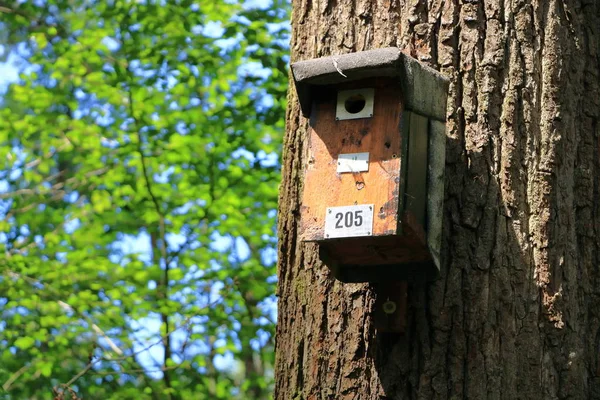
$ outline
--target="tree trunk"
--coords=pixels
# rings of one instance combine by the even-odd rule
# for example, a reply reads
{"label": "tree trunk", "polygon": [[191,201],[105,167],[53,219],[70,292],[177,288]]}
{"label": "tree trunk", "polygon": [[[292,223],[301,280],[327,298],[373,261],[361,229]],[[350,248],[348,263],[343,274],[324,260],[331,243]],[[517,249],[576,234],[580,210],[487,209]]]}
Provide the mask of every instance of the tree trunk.
{"label": "tree trunk", "polygon": [[317,246],[297,241],[303,166],[306,160],[308,120],[301,117],[295,91],[290,88],[279,215],[279,303],[275,398],[279,400],[356,399],[600,399],[600,287],[599,283],[600,177],[598,118],[600,111],[599,70],[600,2],[593,0],[462,0],[303,0],[293,1],[291,59],[295,61],[395,45],[451,78],[448,102],[443,251],[440,279],[426,285],[409,285],[407,331],[401,336],[378,334],[372,323],[374,296],[369,284],[343,284],[331,277],[330,270],[319,261]]}

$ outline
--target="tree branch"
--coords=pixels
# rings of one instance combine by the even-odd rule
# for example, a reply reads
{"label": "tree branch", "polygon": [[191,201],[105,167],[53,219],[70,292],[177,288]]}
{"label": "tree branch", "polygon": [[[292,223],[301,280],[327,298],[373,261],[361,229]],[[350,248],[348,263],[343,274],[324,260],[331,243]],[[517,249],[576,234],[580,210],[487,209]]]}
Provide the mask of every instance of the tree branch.
{"label": "tree branch", "polygon": [[[143,147],[143,139],[140,132],[141,126],[139,119],[135,113],[132,89],[134,78],[129,64],[126,69],[127,73],[128,106],[130,114],[134,122],[134,126],[138,141],[137,146],[137,150],[140,156],[143,178],[150,198],[159,217],[159,235],[158,240],[160,243],[157,247],[157,240],[153,233],[151,233],[151,244],[154,250],[159,247],[160,257],[157,263],[160,268],[162,260],[164,264],[164,271],[161,285],[157,286],[158,291],[162,287],[163,292],[160,293],[163,300],[168,301],[169,269],[169,264],[167,260],[165,223],[165,217],[157,197],[154,193],[147,165],[146,157]],[[165,333],[163,342],[164,350],[164,357],[163,361],[164,377],[165,386],[169,389],[172,387],[171,382],[171,378],[167,366],[168,360],[172,359],[171,348],[169,317],[166,313],[161,313],[161,322],[165,329]],[[123,31],[126,29],[125,18],[120,26]],[[172,399],[170,391],[167,398]],[[125,40],[123,40],[123,47],[125,47]],[[153,250],[153,254],[157,253]]]}

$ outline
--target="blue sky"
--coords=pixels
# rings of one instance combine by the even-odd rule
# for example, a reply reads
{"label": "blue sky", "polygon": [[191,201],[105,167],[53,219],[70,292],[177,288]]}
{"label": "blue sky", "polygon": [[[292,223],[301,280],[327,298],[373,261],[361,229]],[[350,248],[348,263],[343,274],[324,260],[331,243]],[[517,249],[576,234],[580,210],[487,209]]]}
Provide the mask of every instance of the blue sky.
{"label": "blue sky", "polygon": [[[14,64],[16,60],[14,56],[10,55],[6,62],[0,63],[0,95],[5,93],[7,86],[12,82],[16,82],[18,79],[18,70]],[[4,46],[0,46],[0,56],[2,56],[5,50]]]}

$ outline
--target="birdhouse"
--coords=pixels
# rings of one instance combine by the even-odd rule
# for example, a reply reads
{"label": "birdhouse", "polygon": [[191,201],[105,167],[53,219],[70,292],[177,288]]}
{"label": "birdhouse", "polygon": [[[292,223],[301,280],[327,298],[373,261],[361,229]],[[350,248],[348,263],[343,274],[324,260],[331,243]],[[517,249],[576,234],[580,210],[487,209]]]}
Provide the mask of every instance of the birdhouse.
{"label": "birdhouse", "polygon": [[448,80],[438,72],[404,54],[397,48],[381,49],[297,62],[291,65],[302,114],[309,119],[310,126],[304,171],[300,236],[301,241],[318,243],[321,259],[331,268],[338,279],[349,282],[431,279],[439,273],[444,182],[445,146],[445,121]]}

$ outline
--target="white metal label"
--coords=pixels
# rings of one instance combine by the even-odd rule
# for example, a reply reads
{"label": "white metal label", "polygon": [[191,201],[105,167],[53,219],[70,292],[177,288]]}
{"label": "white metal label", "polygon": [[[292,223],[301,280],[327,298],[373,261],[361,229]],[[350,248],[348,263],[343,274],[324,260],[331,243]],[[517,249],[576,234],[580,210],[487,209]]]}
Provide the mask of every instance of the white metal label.
{"label": "white metal label", "polygon": [[337,162],[337,173],[353,172],[363,172],[368,171],[369,167],[369,152],[363,152],[361,153],[357,153],[339,154]]}
{"label": "white metal label", "polygon": [[373,224],[373,205],[351,205],[353,206],[328,207],[326,211],[325,226],[324,234],[326,239],[333,238],[371,236]]}

